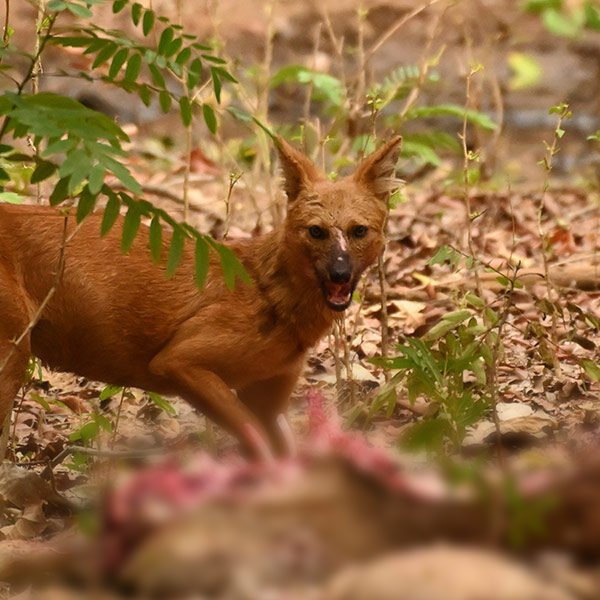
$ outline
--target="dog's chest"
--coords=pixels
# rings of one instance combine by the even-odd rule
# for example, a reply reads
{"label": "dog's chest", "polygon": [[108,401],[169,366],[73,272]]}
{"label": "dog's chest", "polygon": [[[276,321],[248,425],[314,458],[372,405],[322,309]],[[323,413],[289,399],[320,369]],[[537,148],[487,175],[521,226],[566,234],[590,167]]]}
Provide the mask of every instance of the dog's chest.
{"label": "dog's chest", "polygon": [[240,389],[259,381],[266,380],[279,376],[297,373],[303,362],[306,352],[299,344],[295,336],[278,325],[267,335],[245,335],[239,337],[236,344],[229,345],[226,352],[219,355],[218,364],[209,365],[215,371],[233,388]]}
{"label": "dog's chest", "polygon": [[295,370],[298,363],[304,359],[306,349],[301,346],[296,337],[291,333],[278,328],[272,334],[257,341],[252,348],[248,350],[246,363],[248,371],[253,372],[260,378],[270,377],[276,375]]}

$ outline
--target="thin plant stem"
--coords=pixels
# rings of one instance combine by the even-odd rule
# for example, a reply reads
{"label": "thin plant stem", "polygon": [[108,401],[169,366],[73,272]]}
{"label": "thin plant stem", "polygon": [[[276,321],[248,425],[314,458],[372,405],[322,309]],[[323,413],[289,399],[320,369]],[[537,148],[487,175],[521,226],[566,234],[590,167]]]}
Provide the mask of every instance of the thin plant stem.
{"label": "thin plant stem", "polygon": [[229,176],[229,180],[228,189],[225,201],[226,210],[226,214],[223,235],[223,239],[227,239],[231,223],[232,213],[232,207],[231,200],[233,191],[236,185],[239,181],[242,176],[242,173],[235,173],[231,172]]}
{"label": "thin plant stem", "polygon": [[186,155],[184,165],[184,173],[182,189],[183,213],[183,218],[186,223],[189,218],[189,185],[191,169],[192,151],[193,140],[192,133],[192,127],[191,124],[186,127]]}
{"label": "thin plant stem", "polygon": [[340,334],[338,322],[336,321],[333,327],[333,334],[334,342],[332,347],[331,340],[329,343],[329,348],[333,347],[334,366],[336,381],[336,393],[339,402],[342,396],[342,363],[339,353],[340,345]]}
{"label": "thin plant stem", "polygon": [[[275,32],[274,11],[278,0],[269,0],[264,7],[267,19],[267,26],[265,34],[265,47],[257,97],[257,112],[259,119],[265,123],[269,123],[269,98],[274,39]],[[284,208],[274,190],[271,177],[265,177],[264,183],[268,197],[273,224],[277,225],[282,222]],[[270,144],[265,133],[261,131],[258,137],[261,162],[268,172],[271,164],[270,155]]]}
{"label": "thin plant stem", "polygon": [[340,333],[343,340],[343,358],[346,375],[346,379],[349,389],[349,396],[350,406],[354,407],[356,402],[356,383],[353,376],[353,371],[350,356],[350,345],[347,333],[346,324],[346,317],[344,313],[339,322]]}
{"label": "thin plant stem", "polygon": [[409,21],[428,8],[440,2],[440,0],[430,0],[430,1],[414,9],[410,12],[404,15],[391,25],[375,42],[369,49],[366,54],[366,61],[369,61],[378,50],[398,31]]}
{"label": "thin plant stem", "polygon": [[448,8],[447,6],[443,11],[440,11],[430,27],[423,51],[422,51],[419,62],[419,75],[416,84],[410,91],[399,114],[400,119],[403,119],[418,99],[426,81],[430,69],[439,59],[444,50],[443,46],[437,53],[433,62],[430,57],[430,53],[433,42],[436,39],[440,29],[440,26]]}
{"label": "thin plant stem", "polygon": [[[94,457],[126,460],[127,459],[133,460],[145,458],[165,453],[165,448],[150,448],[142,450],[120,451],[102,450],[80,446],[69,445],[64,448],[56,457],[51,460],[48,466],[51,469],[62,463],[65,458],[72,454],[81,454]],[[32,462],[26,464],[36,464],[33,460]]]}
{"label": "thin plant stem", "polygon": [[[552,144],[545,143],[547,153],[541,162],[545,170],[543,185],[537,211],[537,227],[541,248],[547,299],[552,306],[557,295],[550,276],[550,269],[548,257],[548,239],[543,223],[543,217],[546,195],[550,187],[550,178],[554,164],[554,156],[560,151],[560,140],[564,133],[562,126],[564,120],[570,118],[571,114],[568,104],[564,103],[550,109],[557,117],[556,125],[553,132]],[[557,312],[555,308],[551,312],[551,340],[554,347],[558,347]],[[552,354],[553,367],[556,375],[560,375],[561,369],[556,350]]]}
{"label": "thin plant stem", "polygon": [[470,68],[466,78],[466,94],[462,124],[462,130],[460,136],[463,154],[463,197],[465,209],[465,222],[467,233],[467,244],[469,253],[473,260],[470,269],[474,277],[478,295],[482,298],[483,294],[479,271],[478,263],[474,246],[472,225],[474,218],[471,202],[471,191],[470,168],[471,162],[477,161],[477,155],[468,149],[467,144],[467,128],[468,126],[467,113],[471,105],[471,93],[472,77],[483,68],[479,65]]}
{"label": "thin plant stem", "polygon": [[[383,250],[378,259],[377,269],[378,275],[381,303],[381,317],[380,321],[381,325],[381,355],[385,360],[389,355],[389,327],[387,303],[387,287],[384,258],[385,249]],[[389,369],[384,369],[384,375],[386,382],[390,382],[391,376]]]}
{"label": "thin plant stem", "polygon": [[[3,28],[3,35],[2,39],[5,46],[8,44],[9,36],[9,26],[10,4],[10,0],[5,0],[5,16]],[[0,60],[1,63],[1,57]]]}
{"label": "thin plant stem", "polygon": [[111,435],[110,445],[111,451],[115,443],[121,416],[123,406],[127,390],[124,386],[121,391],[121,393],[117,413],[113,427],[112,436]]}
{"label": "thin plant stem", "polygon": [[[40,35],[45,14],[45,0],[39,0],[36,22],[36,33],[34,54],[37,58],[34,65],[31,76],[32,92],[33,94],[37,94],[39,90],[39,77],[42,72],[42,67],[40,47]],[[36,198],[37,204],[41,204],[42,195],[41,192],[41,184],[39,181],[36,185]],[[29,143],[32,145],[36,158],[39,158],[40,148],[31,138],[28,138]]]}
{"label": "thin plant stem", "polygon": [[34,50],[34,60],[31,75],[32,93],[37,95],[39,88],[39,77],[42,71],[41,54],[41,40],[40,35],[45,14],[45,0],[39,0],[36,21],[36,34]]}
{"label": "thin plant stem", "polygon": [[[16,417],[13,423],[12,432],[7,440],[2,439],[0,443],[0,448],[4,448],[4,452],[3,456],[5,456],[7,450],[10,445],[14,445],[16,437],[17,419]],[[19,402],[16,408],[16,413],[17,415],[21,412],[22,406],[25,400],[26,395],[28,386],[24,385],[21,388],[20,393]],[[1,437],[4,438],[4,429],[3,429]],[[10,430],[6,426],[6,431]],[[14,447],[13,449],[13,457],[14,455]],[[13,412],[11,409],[11,414]]]}
{"label": "thin plant stem", "polygon": [[[309,123],[312,96],[313,92],[313,86],[312,81],[307,84],[303,111],[305,124]],[[317,26],[315,31],[312,64],[312,68],[316,70],[317,64],[317,58],[319,49],[320,37],[321,39],[322,21]],[[306,144],[306,140],[302,141]]]}
{"label": "thin plant stem", "polygon": [[357,72],[353,106],[351,107],[349,118],[352,130],[356,130],[355,122],[359,119],[362,112],[365,99],[366,87],[366,57],[364,43],[364,29],[367,12],[361,4],[357,10],[357,33],[358,37],[357,42]]}

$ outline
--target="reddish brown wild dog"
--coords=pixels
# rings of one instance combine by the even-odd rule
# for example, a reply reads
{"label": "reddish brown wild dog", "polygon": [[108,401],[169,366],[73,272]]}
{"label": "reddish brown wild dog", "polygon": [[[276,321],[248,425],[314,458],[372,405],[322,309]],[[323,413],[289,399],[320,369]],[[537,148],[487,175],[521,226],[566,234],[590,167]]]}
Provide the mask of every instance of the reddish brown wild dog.
{"label": "reddish brown wild dog", "polygon": [[[363,271],[375,261],[383,249],[387,198],[395,183],[394,172],[401,141],[398,135],[365,159],[350,176],[331,183],[305,155],[279,138],[277,142],[288,200],[287,217],[281,227],[254,239],[229,243],[254,281],[254,285],[237,284],[233,291],[228,291],[216,261],[212,258],[204,290],[195,287],[193,249],[187,249],[174,277],[165,277],[165,264],[153,264],[148,249],[148,229],[142,226],[129,253],[120,253],[121,220],[105,237],[101,237],[99,216],[89,216],[76,231],[74,217],[67,218],[67,232],[72,235],[64,248],[64,264],[60,279],[56,275],[64,242],[65,214],[51,207],[0,205],[0,423],[4,423],[23,379],[31,353],[51,367],[115,385],[137,387],[168,395],[179,395],[234,435],[254,456],[289,450],[290,440],[285,414],[289,398],[301,371],[307,351],[327,332],[334,320],[350,304],[352,293]],[[44,300],[54,285],[56,291],[44,307]],[[39,320],[33,318],[42,308]]]}

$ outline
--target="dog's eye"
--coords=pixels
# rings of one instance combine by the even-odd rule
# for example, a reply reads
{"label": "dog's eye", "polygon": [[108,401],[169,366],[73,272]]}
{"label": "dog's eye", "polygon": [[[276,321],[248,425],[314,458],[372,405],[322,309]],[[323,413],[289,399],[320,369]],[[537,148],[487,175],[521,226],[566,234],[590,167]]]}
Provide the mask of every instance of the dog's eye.
{"label": "dog's eye", "polygon": [[368,227],[363,225],[358,225],[353,228],[351,232],[352,237],[357,238],[363,238],[367,235],[368,229]]}
{"label": "dog's eye", "polygon": [[320,239],[325,239],[327,236],[327,231],[319,226],[313,225],[308,228],[309,233],[312,238],[322,240]]}

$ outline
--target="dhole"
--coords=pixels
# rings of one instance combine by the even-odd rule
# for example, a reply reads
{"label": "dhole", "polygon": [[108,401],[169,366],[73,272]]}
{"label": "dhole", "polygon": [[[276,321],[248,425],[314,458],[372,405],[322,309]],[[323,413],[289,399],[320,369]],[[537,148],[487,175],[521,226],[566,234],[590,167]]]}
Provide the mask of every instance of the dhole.
{"label": "dhole", "polygon": [[[204,290],[195,286],[192,249],[185,250],[182,262],[173,278],[165,278],[165,266],[152,263],[148,249],[148,229],[142,227],[128,255],[120,252],[121,221],[103,238],[98,216],[88,217],[69,241],[64,252],[64,270],[37,323],[32,321],[55,282],[64,236],[65,214],[49,207],[0,205],[0,423],[4,422],[23,379],[31,353],[51,367],[116,385],[137,387],[168,395],[179,395],[237,437],[252,454],[264,456],[289,449],[289,429],[284,416],[290,395],[303,366],[307,351],[327,332],[337,315],[346,309],[361,273],[376,260],[383,248],[387,196],[395,184],[394,171],[401,144],[398,135],[365,159],[352,175],[331,183],[307,157],[280,138],[277,142],[288,201],[287,218],[281,227],[257,238],[229,243],[253,279],[254,285],[238,284],[232,292],[226,288],[217,263],[212,261]],[[67,218],[67,231],[75,231],[74,217]],[[26,332],[17,348],[15,340]]]}

